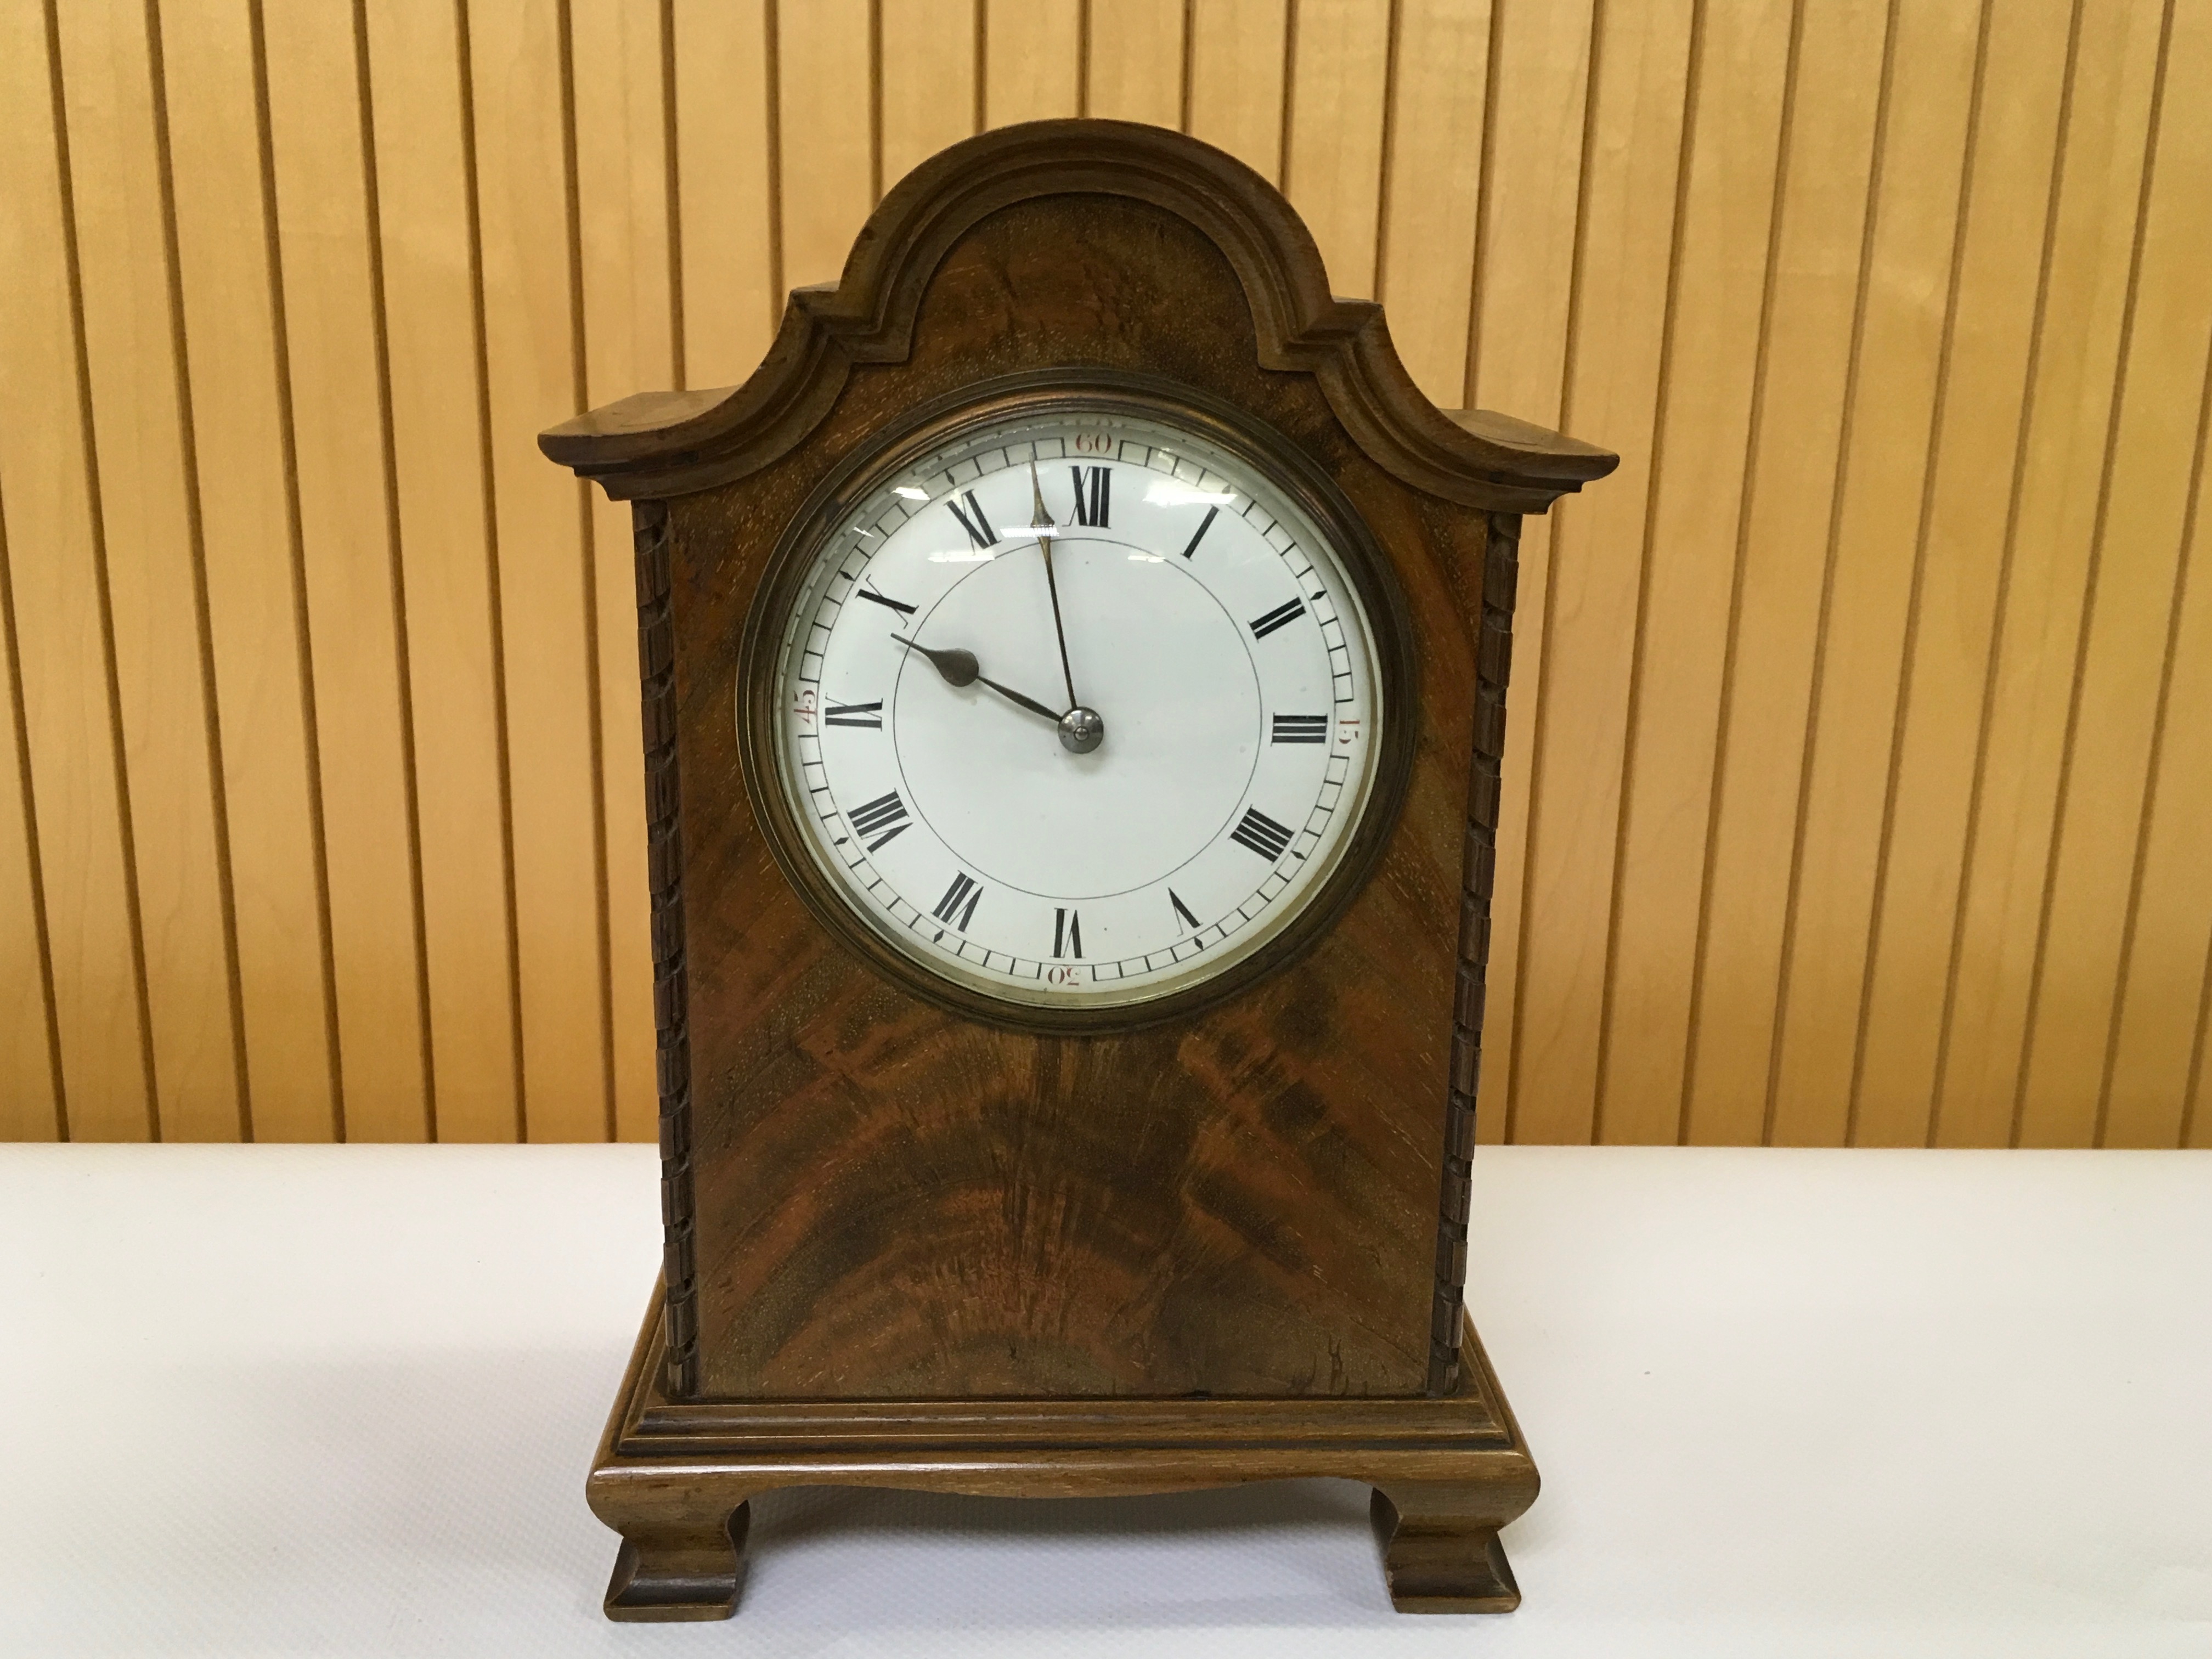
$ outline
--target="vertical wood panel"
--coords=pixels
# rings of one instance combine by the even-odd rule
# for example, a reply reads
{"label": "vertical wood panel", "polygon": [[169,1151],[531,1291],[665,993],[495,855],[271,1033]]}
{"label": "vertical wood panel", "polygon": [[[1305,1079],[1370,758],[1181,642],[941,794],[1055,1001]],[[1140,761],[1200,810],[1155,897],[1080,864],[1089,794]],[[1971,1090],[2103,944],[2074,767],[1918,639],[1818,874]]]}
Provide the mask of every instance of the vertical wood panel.
{"label": "vertical wood panel", "polygon": [[[659,12],[610,0],[591,0],[574,12],[586,404],[610,402],[640,386],[672,385],[676,374],[670,270],[665,112],[662,102],[662,38]],[[646,1139],[658,1133],[641,725],[636,609],[629,505],[592,492],[592,537],[603,746],[601,795],[607,856],[604,902],[608,939],[616,1134]]]}
{"label": "vertical wood panel", "polygon": [[9,714],[5,748],[0,750],[0,1139],[43,1141],[59,1139],[62,1132],[58,1068],[54,1049],[36,847],[28,787],[28,758],[21,712],[21,690],[7,549],[5,500],[0,500],[0,681]]}
{"label": "vertical wood panel", "polygon": [[[255,836],[277,828],[281,866],[290,870],[286,915],[306,923],[305,996],[278,1015],[295,1023],[291,1052],[259,1044],[258,1070],[271,1082],[298,1059],[312,1055],[325,1020],[312,992],[321,986],[320,911],[299,710],[298,644],[281,496],[252,495],[242,526],[230,516],[240,496],[228,479],[207,483],[210,469],[234,468],[269,477],[282,457],[258,125],[255,36],[246,6],[175,8],[159,15],[161,72],[173,201],[176,312],[185,334],[188,401],[180,407],[198,477],[186,480],[189,550],[199,564],[191,599],[206,629],[192,684],[175,686],[179,710],[220,732],[205,691],[231,684],[219,705],[225,718],[247,722],[239,739],[273,743],[274,754],[243,763],[225,748],[219,769],[192,767],[168,809],[179,825],[196,825],[206,815],[211,843],[205,868],[195,872],[221,909],[220,933],[201,931],[186,949],[165,953],[149,906],[149,975],[165,1139],[229,1140],[252,1127],[234,1054],[243,1060],[244,1011],[236,997],[240,965],[232,926],[239,831]],[[161,1011],[165,998],[190,999],[223,1018],[224,1085],[203,1102],[179,1100],[175,1069],[163,1056]],[[235,686],[235,632],[274,624],[264,645],[278,678],[273,721]],[[259,557],[258,580],[272,581],[281,603],[267,610],[256,596],[240,615],[234,580],[240,561]],[[181,749],[133,770],[133,799],[143,818],[155,808],[149,783],[198,747],[188,739]],[[205,548],[204,505],[212,494],[221,529],[263,541],[262,546]],[[146,633],[178,639],[182,610],[169,610],[143,623]],[[142,895],[148,891],[149,836],[137,837]],[[267,1131],[285,1133],[283,1108],[274,1106]],[[218,577],[226,603],[219,624],[212,606]],[[231,778],[240,783],[238,817],[230,814]],[[321,1091],[307,1091],[311,1111]]]}
{"label": "vertical wood panel", "polygon": [[568,8],[553,0],[477,0],[469,9],[495,554],[501,609],[521,1020],[523,1113],[527,1138],[546,1141],[605,1139],[611,1110],[599,909],[605,870],[597,800],[595,599],[584,486],[547,465],[535,447],[535,432],[578,408],[581,392],[569,118],[569,68],[562,31]]}
{"label": "vertical wood panel", "polygon": [[1780,1016],[1771,1139],[1782,1144],[1842,1145],[1851,1137],[1851,1097],[1893,744],[1952,266],[1980,12],[1970,0],[1893,9],[1863,267],[1836,498],[1829,532],[1826,611],[1806,754],[1788,978],[1789,1000]]}
{"label": "vertical wood panel", "polygon": [[784,283],[773,210],[769,26],[763,0],[675,0],[672,14],[684,358],[684,383],[691,386],[735,385],[748,377],[763,354],[784,303]]}
{"label": "vertical wood panel", "polygon": [[59,245],[61,214],[43,17],[34,4],[14,0],[0,8],[0,143],[12,159],[9,190],[0,191],[0,280],[10,302],[0,313],[0,668],[5,668],[9,742],[0,761],[9,769],[0,779],[0,1137],[45,1141],[65,1133],[32,763],[12,537],[20,539],[27,559],[89,558],[81,455],[76,455],[69,299]]}
{"label": "vertical wood panel", "polygon": [[2087,574],[2103,472],[2144,157],[2162,9],[2085,7],[2081,12],[2051,230],[2043,324],[2036,339],[2010,558],[1976,779],[1978,797],[1952,973],[1954,983],[1936,1111],[1939,1145],[2003,1146],[2010,1139]]}
{"label": "vertical wood panel", "polygon": [[2154,728],[2153,791],[2145,812],[2106,1098],[2102,1146],[2170,1148],[2184,1145],[2185,1117],[2212,945],[2212,884],[2203,878],[2205,827],[2212,819],[2212,586],[2206,572],[2207,507],[2203,487],[2208,425],[2212,425],[2212,374],[2207,377],[2191,481],[2191,508],[2182,548],[2169,660]]}
{"label": "vertical wood panel", "polygon": [[[428,1138],[416,872],[402,629],[384,450],[385,406],[378,346],[363,78],[350,9],[277,7],[266,9],[271,155],[300,557],[311,653],[313,732],[325,860],[339,1073],[347,1139],[408,1141]],[[207,265],[203,303],[212,308],[246,272],[228,268],[243,241],[213,221],[200,237]]]}
{"label": "vertical wood panel", "polygon": [[2021,1096],[2022,1145],[2084,1145],[2104,1133],[2104,1098],[2141,823],[2148,806],[2150,751],[2196,450],[2197,422],[2175,414],[2198,406],[2212,334],[2212,114],[2197,92],[2205,60],[2207,9],[2199,4],[2172,8],[2172,37],[2157,112],[2106,489],[2096,535],[2081,657],[2077,676]]}
{"label": "vertical wood panel", "polygon": [[[68,107],[85,350],[114,644],[115,679],[127,775],[131,851],[142,927],[157,1125],[124,1119],[97,1133],[231,1139],[240,1133],[240,1081],[233,1027],[222,859],[219,848],[194,495],[188,473],[189,405],[181,386],[166,199],[158,43],[143,5],[90,3],[57,12]],[[76,1132],[93,1133],[97,1117],[83,1117]]]}
{"label": "vertical wood panel", "polygon": [[[1720,703],[1710,843],[1703,851],[1706,889],[1693,1008],[1692,1073],[1685,1096],[1685,1139],[1708,1144],[1759,1143],[1768,1133],[1778,991],[1782,977],[1814,659],[1817,652],[1825,549],[1856,280],[1863,195],[1849,159],[1858,146],[1845,117],[1843,192],[1808,173],[1837,165],[1816,128],[1838,89],[1866,109],[1874,87],[1838,88],[1827,38],[1805,41],[1808,8],[1800,6],[1792,68],[1775,63],[1790,170],[1778,185],[1758,355],[1729,603],[1727,672]],[[1809,141],[1800,167],[1796,142],[1801,133]]]}
{"label": "vertical wood panel", "polygon": [[[1497,0],[1492,40],[1494,94],[1486,113],[1484,173],[1487,195],[1480,218],[1468,380],[1468,403],[1553,426],[1560,421],[1567,356],[1568,299],[1573,279],[1592,19],[1583,8],[1536,0]],[[1577,502],[1525,522],[1521,546],[1514,672],[1503,769],[1499,848],[1488,994],[1492,1014],[1485,1020],[1485,1073],[1478,1098],[1478,1134],[1534,1140],[1587,1135],[1587,1113],[1552,1114],[1548,1103],[1530,1097],[1528,1121],[1520,1122],[1522,1097],[1516,1085],[1523,1040],[1533,1026],[1540,1043],[1556,1018],[1550,1006],[1536,1006],[1521,981],[1528,941],[1543,927],[1539,892],[1529,878],[1530,854],[1542,836],[1537,767],[1548,671],[1552,540],[1555,526],[1572,521]]]}
{"label": "vertical wood panel", "polygon": [[1394,49],[1387,164],[1376,259],[1376,295],[1385,306],[1394,343],[1416,384],[1441,408],[1462,405],[1488,75],[1491,0],[1403,0],[1398,12],[1398,38]]}
{"label": "vertical wood panel", "polygon": [[1540,1102],[1546,1138],[1588,1141],[1596,1135],[1607,1000],[1607,947],[1624,786],[1623,750],[1645,595],[1651,453],[1666,373],[1678,220],[1690,193],[1677,173],[1685,158],[1686,100],[1698,45],[1692,39],[1693,7],[1606,8],[1593,52],[1591,106],[1582,157],[1583,197],[1565,419],[1624,431],[1625,478],[1553,526],[1541,738],[1533,763],[1561,805],[1547,813],[1528,876],[1537,921],[1521,968],[1523,994],[1541,1005],[1544,1018],[1524,1024],[1516,1060],[1523,1117]]}
{"label": "vertical wood panel", "polygon": [[1301,0],[1297,8],[1283,186],[1322,250],[1334,293],[1352,298],[1374,295],[1389,54],[1389,0]]}
{"label": "vertical wood panel", "polygon": [[883,189],[889,190],[917,165],[975,130],[978,7],[972,3],[945,3],[943,0],[880,0],[882,60],[878,69]]}
{"label": "vertical wood panel", "polygon": [[1073,116],[1081,113],[1085,75],[1082,0],[988,0],[984,17],[984,125],[994,128],[1030,120]]}
{"label": "vertical wood panel", "polygon": [[835,282],[874,199],[869,11],[868,0],[808,0],[781,7],[778,25],[779,100],[785,140],[781,146],[781,195],[786,288]]}
{"label": "vertical wood panel", "polygon": [[[274,1140],[329,1139],[342,1132],[325,866],[293,472],[295,430],[272,251],[267,129],[252,111],[208,109],[202,96],[228,84],[235,98],[266,95],[248,9],[211,40],[179,27],[179,58],[172,82],[204,75],[211,84],[181,89],[174,102],[183,167],[218,168],[216,182],[180,172],[179,220],[182,306],[189,337],[194,437],[218,708],[243,1027],[252,1135]],[[349,85],[338,105],[342,120],[354,113]]]}
{"label": "vertical wood panel", "polygon": [[397,524],[407,610],[408,663],[417,796],[432,1085],[428,1111],[441,1141],[514,1140],[519,1133],[518,1019],[503,769],[504,737],[485,454],[473,203],[460,15],[449,0],[380,0],[366,8]]}
{"label": "vertical wood panel", "polygon": [[1284,125],[1285,68],[1290,0],[1212,0],[1194,9],[1191,21],[1189,125],[1190,133],[1229,152],[1273,181],[1280,178]]}
{"label": "vertical wood panel", "polygon": [[1875,963],[1869,982],[1856,1115],[1858,1145],[1908,1146],[1930,1141],[1951,959],[1996,609],[2008,552],[2007,516],[1996,504],[2010,501],[2034,331],[2070,8],[2055,0],[1991,7],[1971,171],[1965,185],[1941,407],[1923,514],[1917,613],[1907,659]]}
{"label": "vertical wood panel", "polygon": [[1180,127],[1183,99],[1185,0],[1091,0],[1088,7],[1086,113],[1095,117],[1141,122],[1172,128]]}
{"label": "vertical wood panel", "polygon": [[[1668,871],[1700,866],[1704,975],[1693,989],[1695,1075],[1683,1079],[1683,1127],[1691,1139],[1763,1139],[1771,1111],[1777,1000],[1783,993],[1805,777],[1802,758],[1819,661],[1832,499],[1846,410],[1887,12],[1876,0],[1801,7],[1782,108],[1783,126],[1758,320],[1735,320],[1711,299],[1707,325],[1734,360],[1754,367],[1750,404],[1730,415],[1746,437],[1741,507],[1698,524],[1699,422],[1686,422],[1683,449],[1669,444],[1661,466],[1665,495],[1682,501],[1683,526],[1667,539],[1685,550],[1721,542],[1735,557],[1715,596],[1733,623],[1673,607],[1674,626],[1650,628],[1653,641],[1681,630],[1673,647],[1692,697],[1704,690],[1692,642],[1705,628],[1727,630],[1705,661],[1726,653],[1726,684],[1715,673],[1717,757],[1700,766],[1692,717],[1672,738],[1683,770],[1705,783],[1716,805],[1710,850],[1684,829],[1700,815],[1693,804],[1675,821],[1672,847],[1628,851],[1629,882],[1669,924],[1675,943],[1701,928],[1690,901],[1670,887]],[[1642,695],[1657,725],[1681,708],[1647,683]],[[1623,1030],[1613,1038],[1616,1052],[1641,1057],[1648,1049]],[[1753,248],[1741,244],[1732,263],[1747,289]],[[1682,362],[1712,361],[1683,341]],[[1743,179],[1747,211],[1756,180]]]}

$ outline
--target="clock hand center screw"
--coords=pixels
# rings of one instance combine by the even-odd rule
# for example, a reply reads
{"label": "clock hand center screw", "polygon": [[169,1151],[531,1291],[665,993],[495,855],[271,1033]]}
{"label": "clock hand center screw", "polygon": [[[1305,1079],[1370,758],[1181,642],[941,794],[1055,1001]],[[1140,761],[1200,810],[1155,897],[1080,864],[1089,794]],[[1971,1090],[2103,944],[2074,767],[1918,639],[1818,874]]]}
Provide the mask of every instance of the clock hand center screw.
{"label": "clock hand center screw", "polygon": [[1075,754],[1087,754],[1097,749],[1103,742],[1105,733],[1105,725],[1101,716],[1091,708],[1077,706],[1058,719],[1057,728],[1059,739],[1064,748]]}

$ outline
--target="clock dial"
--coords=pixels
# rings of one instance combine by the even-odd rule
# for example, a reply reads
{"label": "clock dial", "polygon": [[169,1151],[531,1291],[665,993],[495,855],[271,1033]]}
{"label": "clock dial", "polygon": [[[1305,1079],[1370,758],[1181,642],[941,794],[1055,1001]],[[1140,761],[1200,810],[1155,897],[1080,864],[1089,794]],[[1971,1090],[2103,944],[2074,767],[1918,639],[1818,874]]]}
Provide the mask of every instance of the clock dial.
{"label": "clock dial", "polygon": [[1315,524],[1258,465],[1165,420],[1066,407],[972,428],[869,487],[814,552],[780,643],[776,751],[781,784],[813,857],[845,902],[880,936],[935,975],[1016,1004],[1105,1006],[1138,1003],[1190,988],[1260,950],[1316,896],[1346,852],[1373,785],[1382,709],[1370,623],[1340,560]]}

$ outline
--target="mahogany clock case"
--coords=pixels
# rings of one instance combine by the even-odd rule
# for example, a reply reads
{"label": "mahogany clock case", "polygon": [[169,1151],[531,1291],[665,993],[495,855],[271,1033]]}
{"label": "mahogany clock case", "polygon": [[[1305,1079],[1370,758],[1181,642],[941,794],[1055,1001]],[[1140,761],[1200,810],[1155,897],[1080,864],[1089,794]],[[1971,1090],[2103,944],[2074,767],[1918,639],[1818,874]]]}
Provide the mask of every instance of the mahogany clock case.
{"label": "mahogany clock case", "polygon": [[[661,1087],[666,1275],[590,1485],[593,1506],[626,1540],[608,1611],[623,1617],[716,1617],[736,1595],[730,1516],[766,1486],[844,1480],[973,1492],[1130,1492],[1318,1473],[1389,1484],[1377,1507],[1400,1605],[1510,1606],[1496,1528],[1534,1498],[1534,1468],[1480,1353],[1462,1365],[1467,1183],[1519,516],[1613,467],[1609,453],[1499,416],[1434,410],[1397,364],[1377,307],[1330,298],[1312,241],[1274,189],[1228,156],[1171,132],[1104,122],[1048,122],[986,134],[928,161],[884,198],[835,288],[798,291],[763,368],[739,389],[632,398],[548,431],[546,453],[638,505],[638,568]],[[1160,401],[1225,431],[1328,515],[1383,639],[1393,743],[1357,849],[1304,923],[1201,996],[1082,1030],[970,1004],[875,947],[810,880],[764,771],[761,630],[775,624],[789,565],[845,482],[932,422],[1079,389]]]}

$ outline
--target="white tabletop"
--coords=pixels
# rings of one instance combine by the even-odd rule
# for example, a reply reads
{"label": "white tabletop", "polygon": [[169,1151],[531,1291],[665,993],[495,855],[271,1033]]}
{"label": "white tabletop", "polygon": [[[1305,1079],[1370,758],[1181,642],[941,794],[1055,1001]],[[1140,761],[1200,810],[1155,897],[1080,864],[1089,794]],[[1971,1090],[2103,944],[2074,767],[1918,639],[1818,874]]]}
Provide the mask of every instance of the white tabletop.
{"label": "white tabletop", "polygon": [[694,1655],[1111,1653],[1671,1656],[2191,1656],[2212,1647],[2212,1154],[1742,1152],[1484,1148],[1477,1158],[1470,1300],[1546,1480],[1537,1506],[1504,1535],[1526,1601],[1505,1618],[1417,1618],[1389,1612],[1360,1486],[1322,1480],[1159,1498],[1050,1502],[811,1490],[756,1500],[750,1575],[732,1625],[611,1626],[598,1610],[616,1541],[585,1509],[581,1483],[657,1265],[655,1158],[649,1148],[5,1148],[0,1155],[0,1648],[9,1654]]}

